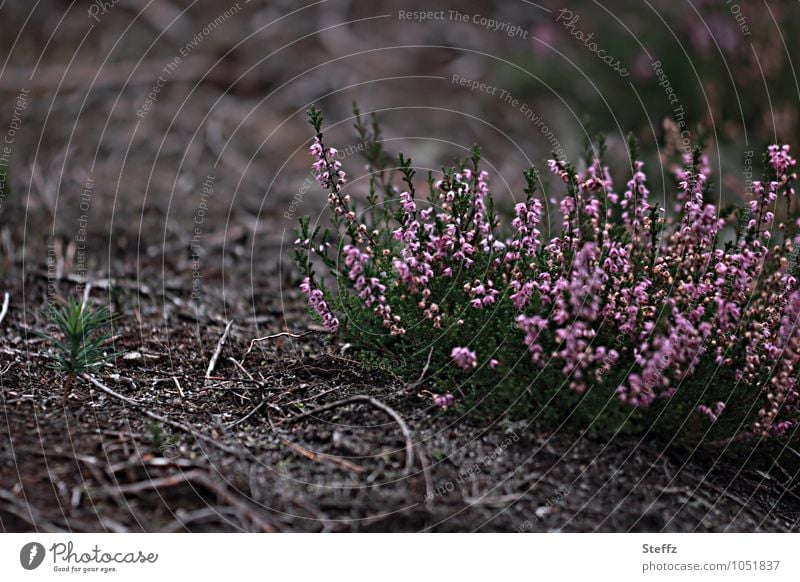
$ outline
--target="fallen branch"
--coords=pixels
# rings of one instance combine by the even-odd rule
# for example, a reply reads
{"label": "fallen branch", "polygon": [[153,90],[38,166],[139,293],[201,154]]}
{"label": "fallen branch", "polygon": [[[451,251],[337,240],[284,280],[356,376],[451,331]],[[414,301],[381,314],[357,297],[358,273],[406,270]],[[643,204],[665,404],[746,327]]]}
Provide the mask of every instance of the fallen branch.
{"label": "fallen branch", "polygon": [[228,446],[207,435],[196,431],[190,426],[180,422],[171,420],[150,411],[142,404],[135,400],[120,394],[109,388],[99,381],[85,373],[80,376],[107,394],[121,400],[139,410],[147,416],[164,424],[174,427],[191,435],[197,439],[206,441],[222,451],[235,455],[240,455],[244,452],[240,449]]}
{"label": "fallen branch", "polygon": [[426,494],[425,501],[429,506],[433,501],[435,497],[434,490],[432,482],[430,462],[421,445],[418,449],[418,456],[423,470],[423,474],[426,490]]}
{"label": "fallen branch", "polygon": [[10,300],[10,295],[8,292],[4,292],[4,298],[2,308],[0,308],[0,323],[2,323],[6,316],[8,312]]}
{"label": "fallen branch", "polygon": [[100,493],[104,493],[112,497],[114,493],[125,495],[136,494],[153,489],[165,489],[174,487],[193,480],[203,474],[200,470],[191,470],[193,471],[182,472],[169,476],[151,479],[134,483],[123,484],[112,487],[106,487],[99,491],[92,491],[92,495],[96,496]]}
{"label": "fallen branch", "polygon": [[48,533],[62,533],[67,531],[46,518],[34,507],[28,502],[24,501],[11,493],[0,488],[0,499],[8,504],[4,506],[0,505],[0,509],[19,518],[33,526],[36,531]]}
{"label": "fallen branch", "polygon": [[472,506],[478,506],[482,505],[494,507],[507,507],[524,498],[524,494],[515,493],[495,496],[487,496],[465,497],[464,502]]}
{"label": "fallen branch", "polygon": [[340,468],[358,473],[362,473],[367,470],[361,466],[336,456],[321,453],[317,453],[305,448],[286,439],[282,439],[282,443],[301,455],[313,461],[335,465]]}
{"label": "fallen branch", "polygon": [[420,375],[416,381],[408,385],[408,389],[412,390],[416,388],[421,385],[428,371],[430,364],[433,352],[433,347],[431,347],[426,362]]}
{"label": "fallen branch", "polygon": [[298,334],[287,332],[282,332],[259,338],[256,338],[251,341],[248,348],[243,355],[239,365],[241,365],[257,343],[281,337],[301,338],[316,332],[314,330],[311,330]]}
{"label": "fallen branch", "polygon": [[93,286],[91,282],[86,283],[83,293],[81,308],[85,309],[88,303]]}
{"label": "fallen branch", "polygon": [[227,324],[223,333],[218,342],[210,360],[205,376],[206,379],[209,379],[213,373],[224,346],[227,340],[234,321],[230,320]]}
{"label": "fallen branch", "polygon": [[[126,501],[123,495],[116,491],[108,488],[113,487],[104,474],[96,464],[86,464],[89,470],[98,484],[105,488],[109,489],[109,493],[117,507],[125,513],[130,513],[134,520],[138,523],[144,523],[144,518],[139,511]],[[90,494],[89,496],[89,504],[94,505]],[[122,532],[130,531],[122,525]],[[114,527],[115,531],[120,532],[119,528]],[[116,477],[113,478],[116,482]]]}
{"label": "fallen branch", "polygon": [[279,530],[272,524],[256,514],[251,506],[233,494],[225,487],[215,480],[204,474],[194,476],[193,480],[201,484],[218,495],[222,499],[232,505],[257,526],[262,532],[269,533],[274,533]]}
{"label": "fallen branch", "polygon": [[410,430],[405,422],[399,414],[392,408],[373,397],[362,395],[357,395],[324,405],[305,413],[300,414],[285,421],[286,423],[291,424],[305,418],[318,415],[317,414],[350,404],[361,402],[367,403],[381,410],[387,414],[398,424],[405,439],[405,451],[406,455],[405,464],[405,474],[408,475],[413,467],[415,452],[413,441]]}
{"label": "fallen branch", "polygon": [[235,508],[239,513],[254,523],[262,531],[268,533],[274,533],[278,531],[276,527],[255,513],[251,506],[230,492],[226,487],[207,475],[202,470],[193,470],[175,475],[128,484],[120,485],[110,490],[102,490],[94,493],[104,493],[108,495],[119,494],[135,494],[152,489],[158,490],[177,486],[183,483],[195,483],[201,485]]}
{"label": "fallen branch", "polygon": [[267,404],[267,400],[262,400],[259,404],[254,407],[248,414],[241,418],[235,421],[230,422],[226,426],[226,428],[230,429],[246,421],[247,420],[260,410],[263,406]]}
{"label": "fallen branch", "polygon": [[787,444],[786,446],[784,447],[792,453],[799,458],[800,458],[800,453],[793,448]]}
{"label": "fallen branch", "polygon": [[234,509],[222,506],[224,507],[209,507],[190,512],[179,516],[167,525],[161,528],[160,533],[176,533],[184,530],[188,530],[187,525],[194,522],[205,520],[211,518],[223,518],[226,514],[235,517],[238,515]]}

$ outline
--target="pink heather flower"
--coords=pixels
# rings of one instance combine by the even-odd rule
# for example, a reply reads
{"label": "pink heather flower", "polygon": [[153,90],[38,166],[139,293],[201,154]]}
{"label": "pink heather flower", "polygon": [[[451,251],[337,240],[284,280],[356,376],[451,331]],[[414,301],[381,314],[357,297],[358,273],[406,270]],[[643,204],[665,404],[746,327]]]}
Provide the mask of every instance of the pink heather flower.
{"label": "pink heather flower", "polygon": [[454,396],[449,392],[443,395],[435,394],[434,393],[433,398],[434,405],[444,410],[452,406],[455,400]]}
{"label": "pink heather flower", "polygon": [[510,298],[514,306],[518,310],[522,310],[529,302],[535,288],[535,282],[531,281],[523,283],[518,280],[512,280],[509,284],[514,291]]}
{"label": "pink heather flower", "polygon": [[775,171],[778,177],[786,174],[788,170],[796,165],[796,160],[789,155],[790,147],[789,145],[772,145],[768,147],[769,163]]}
{"label": "pink heather flower", "polygon": [[[394,269],[410,291],[414,292],[418,291],[423,292],[428,286],[435,273],[431,264],[432,255],[424,249],[423,242],[425,232],[417,216],[417,206],[410,193],[406,191],[400,194],[401,207],[403,211],[401,226],[393,231],[393,238],[402,243],[400,257],[393,260]],[[430,213],[421,214],[424,221],[424,216],[430,217]]]}
{"label": "pink heather flower", "polygon": [[642,161],[636,160],[633,167],[634,171],[632,177],[627,184],[627,189],[624,194],[620,205],[624,210],[622,214],[623,223],[630,227],[636,232],[642,229],[644,224],[644,220],[650,209],[650,205],[648,201],[649,191],[646,186],[646,177],[643,171],[644,165]]}
{"label": "pink heather flower", "polygon": [[676,199],[675,210],[680,211],[685,203],[695,197],[698,193],[702,193],[705,185],[711,177],[711,172],[709,160],[707,155],[701,153],[699,165],[696,169],[692,169],[693,161],[693,153],[690,152],[683,155],[683,168],[676,170],[675,175],[679,183],[679,189]]}
{"label": "pink heather flower", "polygon": [[566,162],[559,160],[551,159],[547,161],[548,166],[552,173],[559,177],[564,183],[567,183],[569,178],[569,174],[567,171],[567,166]]}
{"label": "pink heather flower", "polygon": [[755,428],[763,434],[782,433],[787,425],[781,425],[779,419],[782,413],[800,413],[800,392],[798,392],[797,377],[800,370],[800,290],[794,290],[789,295],[781,310],[778,329],[775,338],[771,341],[764,341],[770,361],[777,361],[766,389],[767,406],[759,410],[759,420]]}
{"label": "pink heather flower", "polygon": [[477,358],[475,352],[465,347],[454,347],[451,352],[451,357],[457,366],[464,370],[468,370],[477,366]]}
{"label": "pink heather flower", "polygon": [[488,279],[485,284],[478,280],[475,280],[474,285],[469,287],[468,293],[472,298],[470,305],[475,308],[482,308],[495,303],[499,295],[499,291],[495,288],[492,280]]}
{"label": "pink heather flower", "polygon": [[524,341],[530,351],[533,363],[538,365],[542,363],[543,349],[538,340],[541,333],[548,328],[548,321],[537,315],[531,316],[521,315],[517,317],[517,325],[525,334]]}
{"label": "pink heather flower", "polygon": [[393,315],[392,310],[385,297],[386,287],[377,277],[368,277],[364,270],[364,265],[370,263],[370,256],[366,253],[361,251],[355,246],[347,244],[343,248],[345,266],[349,268],[347,274],[359,296],[367,307],[374,308],[374,312],[382,318],[384,327],[390,329],[391,335],[401,335],[406,332],[399,324],[399,317]]}
{"label": "pink heather flower", "polygon": [[769,182],[766,187],[761,181],[752,181],[752,187],[755,199],[750,201],[749,206],[751,217],[746,227],[747,233],[746,237],[741,243],[742,246],[754,241],[759,242],[759,246],[754,247],[757,254],[762,255],[764,249],[760,245],[759,239],[769,239],[769,232],[775,215],[767,209],[773,206],[777,198],[778,182]]}
{"label": "pink heather flower", "polygon": [[797,422],[792,420],[785,420],[776,423],[771,426],[770,430],[770,434],[777,436],[783,436],[797,425]]}
{"label": "pink heather flower", "polygon": [[780,189],[783,196],[789,198],[793,198],[795,193],[792,183],[797,177],[797,174],[791,170],[796,166],[796,160],[789,155],[790,149],[788,145],[773,145],[768,148],[769,163],[776,175],[777,184],[776,189]]}
{"label": "pink heather flower", "polygon": [[[736,379],[752,389],[758,417],[752,428],[756,434],[779,435],[795,428],[800,418],[800,284],[797,279],[798,261],[791,244],[800,249],[800,236],[791,240],[795,225],[780,233],[773,227],[784,209],[775,202],[784,195],[790,209],[797,166],[787,146],[773,145],[768,149],[768,180],[754,182],[742,230],[734,243],[722,244],[724,222],[705,196],[711,173],[706,155],[685,154],[678,176],[677,217],[665,219],[651,207],[642,161],[635,160],[623,194],[617,195],[608,169],[596,157],[585,171],[575,174],[566,161],[548,160],[549,169],[567,185],[565,197],[554,196],[563,217],[562,232],[545,241],[540,230],[545,219],[542,201],[532,196],[515,205],[508,238],[495,238],[496,216],[489,216],[489,174],[469,167],[450,171],[433,186],[438,189],[435,205],[395,188],[399,200],[397,222],[390,229],[391,241],[385,245],[374,245],[365,225],[359,225],[341,189],[346,177],[336,159],[337,152],[316,139],[311,147],[315,171],[337,215],[344,217],[352,245],[343,243],[346,285],[392,334],[405,332],[386,297],[400,297],[404,314],[417,308],[413,321],[424,331],[461,325],[467,317],[488,319],[488,314],[471,310],[491,308],[500,316],[512,313],[534,366],[551,367],[570,380],[570,388],[580,393],[592,384],[615,390],[620,401],[641,408],[675,396],[699,366],[709,362],[732,367]],[[315,311],[333,332],[339,326],[320,291],[306,278],[301,285]],[[476,352],[458,345],[449,352],[454,364],[465,371],[478,367]],[[696,411],[715,423],[725,410],[725,402],[697,406]],[[431,395],[436,407],[452,406],[453,394]],[[620,382],[610,370],[616,367],[629,373]],[[501,362],[491,357],[487,367],[495,370]],[[465,297],[464,305],[453,305],[457,296]],[[298,244],[316,249],[311,239]],[[620,228],[610,221],[620,217]]]}
{"label": "pink heather flower", "polygon": [[[517,236],[508,245],[509,248],[523,253],[527,256],[533,256],[538,250],[541,244],[541,233],[538,228],[541,221],[542,209],[542,202],[538,199],[532,199],[525,203],[518,203],[515,207],[515,212],[516,216],[512,221],[512,226],[517,230]],[[519,258],[519,253],[512,255],[510,252],[507,258]]]}
{"label": "pink heather flower", "polygon": [[587,169],[587,176],[579,181],[579,188],[585,191],[595,193],[604,192],[608,195],[611,202],[617,202],[618,197],[613,191],[613,182],[611,178],[609,168],[603,165],[599,159],[595,157],[592,164]]}
{"label": "pink heather flower", "polygon": [[[487,253],[490,251],[490,227],[487,215],[486,198],[489,193],[488,183],[489,175],[487,171],[480,171],[477,177],[474,203],[475,209],[475,213],[473,219],[476,228],[480,236],[483,251]],[[465,169],[465,175],[468,171],[471,177],[471,171]]]}
{"label": "pink heather flower", "polygon": [[309,277],[307,277],[300,283],[300,289],[308,295],[308,303],[321,318],[325,326],[331,333],[335,333],[338,329],[339,325],[338,319],[333,315],[324,299],[323,291],[313,288]]}
{"label": "pink heather flower", "polygon": [[346,181],[346,177],[345,172],[341,170],[341,163],[336,160],[337,150],[333,148],[329,148],[326,152],[323,148],[319,137],[315,137],[313,142],[309,150],[315,161],[312,166],[318,182],[323,189],[338,192]]}
{"label": "pink heather flower", "polygon": [[697,407],[697,411],[707,417],[713,423],[715,423],[726,407],[725,403],[720,401],[716,403],[714,409],[704,405],[700,405]]}

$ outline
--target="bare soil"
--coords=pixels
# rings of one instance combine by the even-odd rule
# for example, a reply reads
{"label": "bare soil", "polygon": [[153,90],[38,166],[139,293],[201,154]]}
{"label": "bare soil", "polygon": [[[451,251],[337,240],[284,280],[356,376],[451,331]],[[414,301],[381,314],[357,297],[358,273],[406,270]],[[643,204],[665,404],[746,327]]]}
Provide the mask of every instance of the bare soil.
{"label": "bare soil", "polygon": [[[66,407],[62,406],[62,376],[47,368],[51,355],[45,343],[32,336],[36,308],[14,301],[5,322],[2,343],[0,470],[0,527],[5,531],[745,531],[788,531],[797,529],[800,507],[786,457],[770,472],[750,470],[745,463],[721,457],[715,449],[699,450],[692,458],[631,436],[604,439],[589,435],[543,431],[523,423],[498,422],[480,427],[456,411],[434,412],[416,389],[386,372],[362,368],[328,335],[311,329],[296,293],[262,289],[258,296],[276,299],[259,307],[265,325],[255,325],[244,310],[207,299],[199,306],[182,300],[182,293],[163,289],[154,281],[126,281],[132,293],[118,300],[136,315],[121,320],[113,330],[117,360],[95,376],[114,396],[83,379],[75,383]],[[382,409],[362,400],[314,413],[325,405],[359,395],[370,396],[400,414],[414,443],[409,464],[402,426]],[[235,321],[209,381],[203,377],[229,320]],[[313,332],[296,339],[285,335],[255,343],[248,354],[251,339],[281,332],[285,328]],[[43,278],[30,279],[27,292],[44,291]],[[288,322],[280,327],[271,321],[270,309]],[[138,285],[149,293],[132,291]]]}

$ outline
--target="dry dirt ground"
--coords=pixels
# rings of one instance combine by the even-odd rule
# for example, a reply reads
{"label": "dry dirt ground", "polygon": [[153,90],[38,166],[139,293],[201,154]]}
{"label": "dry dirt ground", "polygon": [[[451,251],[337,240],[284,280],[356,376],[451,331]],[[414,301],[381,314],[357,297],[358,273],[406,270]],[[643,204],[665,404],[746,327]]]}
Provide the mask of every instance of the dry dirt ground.
{"label": "dry dirt ground", "polygon": [[[257,288],[259,322],[248,319],[249,305],[228,305],[211,297],[195,304],[180,298],[186,285],[118,279],[112,299],[127,315],[113,329],[117,362],[96,374],[100,387],[86,379],[77,383],[63,407],[60,374],[49,370],[50,350],[32,331],[42,325],[34,306],[15,301],[2,325],[0,393],[0,529],[9,531],[796,531],[800,509],[794,488],[797,466],[789,452],[761,451],[775,460],[769,471],[751,468],[739,458],[710,448],[689,456],[631,436],[608,439],[568,432],[544,432],[523,423],[480,426],[454,412],[434,413],[416,388],[384,371],[364,369],[325,334],[311,329],[295,292]],[[34,274],[25,282],[27,294],[45,293],[44,279]],[[229,320],[233,322],[208,380],[204,377]],[[308,333],[298,338],[282,335],[251,344],[251,339],[279,333],[285,328]],[[99,300],[110,299],[102,279],[89,291]]]}
{"label": "dry dirt ground", "polygon": [[[231,49],[255,28],[291,10],[293,2],[260,3],[256,13],[226,22],[173,75],[146,116],[137,115],[158,76],[197,29],[220,13],[217,2],[194,6],[185,29],[159,33],[167,15],[132,20],[131,1],[122,1],[90,30],[85,5],[50,0],[37,3],[30,20],[24,2],[2,8],[7,30],[27,30],[19,39],[4,34],[3,47],[11,56],[0,75],[3,120],[10,120],[22,89],[27,89],[0,214],[0,299],[9,292],[9,311],[0,323],[0,531],[796,531],[800,525],[796,459],[790,449],[760,449],[758,465],[722,448],[688,454],[630,436],[608,439],[503,421],[481,426],[454,411],[436,412],[418,393],[424,388],[350,360],[346,347],[310,326],[286,252],[298,214],[319,214],[325,195],[304,185],[310,179],[303,108],[309,102],[364,75],[441,73],[454,60],[478,77],[488,64],[469,54],[443,56],[422,49],[400,59],[387,52],[377,59],[363,44],[367,24],[295,40],[340,19],[335,2],[256,36],[257,50]],[[66,406],[62,406],[62,377],[53,368],[41,310],[57,298],[83,292],[77,283],[82,273],[90,280],[89,301],[110,305],[120,316],[114,326],[115,362],[75,384]],[[411,145],[425,158],[448,161],[475,140],[506,153],[510,146],[477,121],[444,128],[441,115],[419,116],[419,128],[461,144],[439,152],[442,141],[390,143],[391,151]],[[471,94],[421,78],[417,87],[431,105],[475,109]],[[339,123],[330,140],[343,148],[354,141],[346,116],[352,93],[323,98],[322,107]],[[391,80],[357,94],[365,107],[407,104]],[[331,56],[332,47],[364,54],[356,61],[332,63],[323,73],[304,69]],[[386,135],[415,135],[404,117],[385,111]],[[498,172],[518,179],[522,160],[501,154],[494,161]],[[262,62],[257,57],[293,42],[287,56]],[[411,28],[386,32],[411,43],[419,41]]]}

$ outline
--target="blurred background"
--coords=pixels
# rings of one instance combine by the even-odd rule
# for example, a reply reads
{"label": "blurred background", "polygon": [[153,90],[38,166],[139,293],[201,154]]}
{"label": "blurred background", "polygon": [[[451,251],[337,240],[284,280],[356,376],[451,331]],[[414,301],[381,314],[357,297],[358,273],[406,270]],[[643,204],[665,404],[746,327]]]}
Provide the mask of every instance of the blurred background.
{"label": "blurred background", "polygon": [[309,174],[307,107],[314,102],[325,112],[328,144],[340,148],[354,191],[363,191],[365,172],[352,122],[352,104],[378,115],[389,152],[411,155],[422,176],[464,155],[473,143],[480,144],[491,173],[494,193],[507,208],[522,195],[521,171],[533,163],[541,167],[553,151],[575,162],[583,157],[590,138],[605,133],[619,190],[627,179],[626,137],[630,131],[639,139],[655,198],[663,199],[671,184],[670,166],[687,145],[702,137],[717,176],[714,193],[722,204],[742,203],[765,144],[797,141],[800,88],[793,59],[800,55],[800,4],[795,0],[636,0],[555,2],[550,0],[401,2],[332,0],[305,3],[285,0],[196,1],[184,0],[35,1],[1,3],[0,131],[4,136],[0,170],[0,239],[4,271],[16,264],[54,264],[61,275],[82,271],[122,275],[153,269],[188,290],[191,273],[202,272],[203,285],[257,283],[274,277],[301,214],[320,218],[325,198]]}

